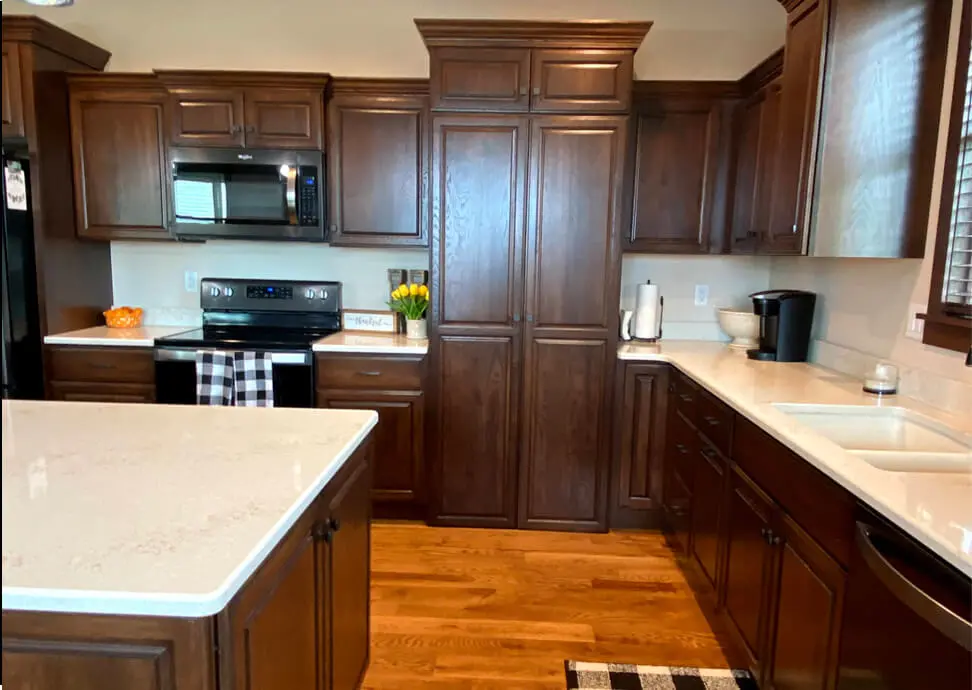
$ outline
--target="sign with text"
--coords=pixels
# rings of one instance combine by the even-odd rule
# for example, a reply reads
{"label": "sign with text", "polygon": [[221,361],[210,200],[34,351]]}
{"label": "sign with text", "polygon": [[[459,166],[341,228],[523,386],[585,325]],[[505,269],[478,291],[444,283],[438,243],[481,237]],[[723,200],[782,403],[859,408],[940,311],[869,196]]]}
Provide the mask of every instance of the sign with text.
{"label": "sign with text", "polygon": [[387,333],[398,333],[398,321],[397,314],[391,311],[350,310],[344,310],[342,314],[342,330],[349,331]]}

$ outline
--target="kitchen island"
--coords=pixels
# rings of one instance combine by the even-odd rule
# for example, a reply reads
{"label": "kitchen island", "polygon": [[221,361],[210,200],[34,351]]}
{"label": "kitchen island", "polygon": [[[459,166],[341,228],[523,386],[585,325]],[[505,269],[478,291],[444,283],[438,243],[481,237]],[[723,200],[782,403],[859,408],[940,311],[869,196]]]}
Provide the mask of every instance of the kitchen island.
{"label": "kitchen island", "polygon": [[3,680],[8,688],[104,690],[146,688],[185,690],[288,688],[356,688],[367,664],[370,538],[371,431],[378,417],[371,411],[232,408],[4,401],[2,406]]}

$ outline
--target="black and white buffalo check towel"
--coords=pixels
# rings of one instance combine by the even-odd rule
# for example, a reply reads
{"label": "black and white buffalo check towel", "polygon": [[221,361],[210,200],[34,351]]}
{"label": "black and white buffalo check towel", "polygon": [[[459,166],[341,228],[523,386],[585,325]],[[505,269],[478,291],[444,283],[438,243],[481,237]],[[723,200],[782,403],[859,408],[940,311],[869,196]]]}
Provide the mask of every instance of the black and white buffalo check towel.
{"label": "black and white buffalo check towel", "polygon": [[263,407],[274,407],[272,360],[270,354],[261,352],[235,352],[233,356],[234,360],[235,382],[235,405],[240,406]]}
{"label": "black and white buffalo check towel", "polygon": [[704,669],[689,667],[645,666],[625,664],[565,661],[568,690],[759,690],[757,685],[749,672],[741,670],[717,669]]}
{"label": "black and white buffalo check towel", "polygon": [[232,353],[216,351],[196,351],[196,396],[197,404],[202,405],[230,406],[234,404],[234,358]]}

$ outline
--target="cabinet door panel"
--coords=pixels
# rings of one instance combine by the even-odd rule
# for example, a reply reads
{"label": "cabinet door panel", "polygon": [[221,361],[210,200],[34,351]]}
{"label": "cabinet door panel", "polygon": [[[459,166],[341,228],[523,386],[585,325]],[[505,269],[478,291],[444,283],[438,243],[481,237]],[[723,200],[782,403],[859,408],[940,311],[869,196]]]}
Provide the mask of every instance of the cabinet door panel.
{"label": "cabinet door panel", "polygon": [[529,109],[530,49],[458,48],[443,47],[430,49],[430,88],[432,108],[442,110],[492,112],[525,112]]}
{"label": "cabinet door panel", "polygon": [[425,199],[427,166],[427,98],[420,96],[334,96],[328,107],[329,145],[328,149],[330,240],[333,245],[422,245],[427,243],[427,220]]}
{"label": "cabinet door panel", "polygon": [[245,119],[245,143],[249,147],[283,149],[301,149],[320,150],[323,145],[323,93],[315,89],[251,88],[245,91],[244,97]]}
{"label": "cabinet door panel", "polygon": [[786,40],[779,121],[778,146],[775,153],[774,183],[769,226],[764,238],[768,252],[799,254],[803,252],[806,228],[807,206],[811,184],[818,115],[817,108],[826,14],[825,4],[819,0],[804,0],[789,13]]}
{"label": "cabinet door panel", "polygon": [[525,428],[521,465],[519,527],[597,529],[605,525],[605,498],[608,440],[605,380],[611,359],[607,342],[598,340],[562,340],[536,339],[529,343],[526,363]]}
{"label": "cabinet door panel", "polygon": [[691,549],[702,570],[714,587],[718,587],[720,556],[720,536],[722,524],[722,511],[725,473],[723,459],[712,449],[704,444],[696,460],[691,515]]}
{"label": "cabinet door panel", "polygon": [[229,88],[221,89],[193,88],[177,88],[171,90],[169,107],[171,120],[170,133],[170,142],[177,146],[241,147],[244,143],[244,100],[242,90]]}
{"label": "cabinet door panel", "polygon": [[774,690],[825,690],[834,687],[845,582],[845,572],[823,549],[788,517],[783,516],[780,526],[776,530],[781,538],[779,571],[776,586],[776,606],[772,644],[773,660],[766,679],[766,685]]}
{"label": "cabinet door panel", "polygon": [[23,109],[20,65],[18,44],[13,42],[7,42],[2,44],[2,70],[0,88],[2,92],[2,137],[21,137],[25,136],[23,117]]}
{"label": "cabinet door panel", "polygon": [[519,276],[522,248],[523,189],[527,151],[527,127],[525,119],[502,117],[438,117],[434,124],[433,260],[438,266],[437,285],[433,285],[433,294],[437,295],[437,308],[433,308],[434,321],[442,328],[474,324],[512,327],[515,315],[519,315]]}
{"label": "cabinet door panel", "polygon": [[622,507],[645,510],[656,508],[662,493],[661,478],[665,450],[664,437],[668,372],[668,365],[628,365],[622,400],[623,425],[621,430],[618,487],[619,502]]}
{"label": "cabinet door panel", "polygon": [[396,392],[378,393],[367,391],[318,391],[319,405],[339,409],[364,409],[378,411],[379,421],[372,434],[374,441],[374,474],[371,493],[373,502],[421,503],[424,498],[424,399],[421,392]]}
{"label": "cabinet door panel", "polygon": [[[330,644],[328,673],[329,681],[325,686],[331,690],[354,690],[358,688],[367,666],[369,657],[370,565],[370,491],[372,476],[370,459],[360,464],[334,497],[329,505],[329,526],[332,531],[328,547],[328,606],[330,617],[330,628],[327,638]],[[297,688],[293,685],[277,684],[278,688]]]}
{"label": "cabinet door panel", "polygon": [[720,114],[718,103],[667,100],[663,102],[647,104],[638,119],[635,199],[629,243],[629,249],[677,253],[703,253],[708,251],[710,241],[712,204],[718,157]]}
{"label": "cabinet door panel", "polygon": [[516,357],[518,339],[514,337],[456,336],[441,336],[438,346],[438,390],[437,472],[436,519],[441,522],[488,526],[513,526],[516,490],[516,403],[518,372]]}
{"label": "cabinet door panel", "polygon": [[735,145],[733,167],[733,202],[731,222],[731,243],[729,249],[730,253],[749,253],[755,250],[756,238],[755,210],[756,206],[757,174],[760,138],[760,127],[764,108],[765,92],[760,92],[758,95],[738,105],[734,113]]}
{"label": "cabinet door panel", "polygon": [[617,318],[619,245],[618,237],[627,119],[623,117],[539,117],[533,119],[531,138],[531,184],[528,232],[527,305],[528,320],[540,329],[549,327],[542,336],[569,335],[564,329],[585,330],[588,337],[609,337]]}
{"label": "cabinet door panel", "polygon": [[165,97],[163,93],[128,91],[93,91],[72,89],[70,100],[77,232],[79,236],[101,239],[168,239],[167,167],[163,132],[165,124],[164,109]]}
{"label": "cabinet door panel", "polygon": [[[689,525],[692,495],[695,477],[695,468],[699,442],[697,435],[677,411],[671,384],[668,399],[665,462],[665,475],[663,491],[663,504],[668,525],[681,551],[687,552],[689,545]],[[670,372],[673,379],[676,372]]]}
{"label": "cabinet door panel", "polygon": [[740,470],[734,467],[730,475],[731,486],[727,517],[727,534],[726,573],[724,589],[725,610],[748,657],[750,667],[757,675],[763,660],[765,622],[767,618],[770,548],[767,538],[773,506],[769,499],[745,478]]}
{"label": "cabinet door panel", "polygon": [[613,112],[626,111],[630,106],[633,54],[630,50],[535,50],[533,54],[531,111],[536,112]]}

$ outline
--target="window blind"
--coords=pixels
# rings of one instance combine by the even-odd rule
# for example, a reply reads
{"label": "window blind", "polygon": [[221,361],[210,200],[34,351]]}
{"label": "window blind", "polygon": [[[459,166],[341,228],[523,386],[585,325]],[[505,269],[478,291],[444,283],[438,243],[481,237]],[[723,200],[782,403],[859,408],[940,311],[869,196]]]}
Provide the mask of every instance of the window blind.
{"label": "window blind", "polygon": [[968,318],[972,315],[972,60],[967,69],[965,95],[959,149],[957,158],[955,184],[948,242],[942,294],[943,310],[946,314]]}

